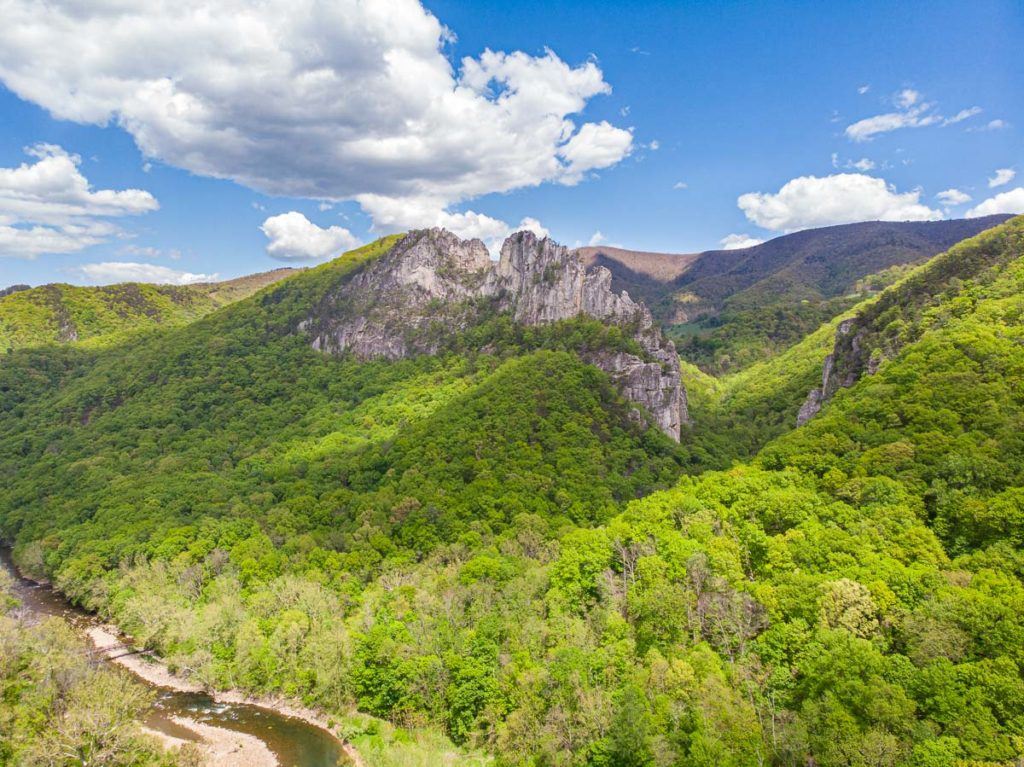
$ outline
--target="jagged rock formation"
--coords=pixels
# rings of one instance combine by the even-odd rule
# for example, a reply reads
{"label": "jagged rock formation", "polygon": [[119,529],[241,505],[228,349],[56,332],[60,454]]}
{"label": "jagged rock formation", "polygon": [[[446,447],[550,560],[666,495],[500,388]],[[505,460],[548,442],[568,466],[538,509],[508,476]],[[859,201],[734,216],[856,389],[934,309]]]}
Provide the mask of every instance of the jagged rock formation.
{"label": "jagged rock formation", "polygon": [[518,324],[539,325],[584,315],[623,327],[643,350],[643,356],[622,352],[602,351],[589,353],[584,359],[609,373],[626,398],[642,406],[655,425],[677,441],[681,425],[689,422],[685,391],[681,383],[679,363],[673,344],[662,336],[646,306],[611,290],[611,273],[604,267],[587,268],[576,254],[546,238],[540,239],[530,232],[518,232],[505,240],[497,264],[480,240],[463,240],[442,228],[411,232],[389,251],[331,293],[300,327],[311,334],[313,347],[335,355],[348,351],[360,359],[397,359],[418,354],[434,354],[455,334],[492,312],[508,312]]}
{"label": "jagged rock formation", "polygon": [[821,386],[811,390],[798,412],[797,421],[798,426],[803,425],[817,414],[827,400],[831,398],[838,388],[851,386],[857,378],[849,372],[841,381],[834,374],[836,356],[839,350],[840,340],[849,335],[853,323],[853,319],[846,319],[839,324],[836,331],[836,341],[832,352],[824,360]]}

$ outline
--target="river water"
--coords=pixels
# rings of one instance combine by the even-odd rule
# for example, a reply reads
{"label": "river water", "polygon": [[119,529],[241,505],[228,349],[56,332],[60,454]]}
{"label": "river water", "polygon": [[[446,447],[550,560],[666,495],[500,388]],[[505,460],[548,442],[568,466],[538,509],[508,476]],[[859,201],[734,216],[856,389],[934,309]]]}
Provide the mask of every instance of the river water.
{"label": "river water", "polygon": [[[194,740],[196,735],[172,721],[173,716],[187,717],[206,724],[252,735],[262,740],[275,755],[282,767],[333,767],[347,763],[340,743],[327,732],[297,718],[285,716],[271,710],[248,704],[218,703],[205,693],[181,692],[155,686],[140,680],[156,693],[156,701],[145,723],[152,728],[179,738]],[[0,564],[14,579],[13,591],[21,604],[20,609],[36,615],[61,617],[82,630],[101,623],[96,617],[74,606],[50,588],[22,578],[13,567],[9,550],[3,548],[0,552]]]}

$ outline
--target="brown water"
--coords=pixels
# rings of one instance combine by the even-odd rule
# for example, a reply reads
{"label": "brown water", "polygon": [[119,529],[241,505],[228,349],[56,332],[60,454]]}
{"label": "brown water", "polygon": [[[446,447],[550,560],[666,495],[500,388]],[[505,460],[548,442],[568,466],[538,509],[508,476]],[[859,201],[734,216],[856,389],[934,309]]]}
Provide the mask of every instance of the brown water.
{"label": "brown water", "polygon": [[[333,767],[348,763],[338,740],[325,731],[294,717],[285,716],[272,710],[248,704],[218,703],[205,693],[180,692],[152,685],[140,679],[154,691],[157,697],[146,724],[154,729],[179,738],[195,739],[194,734],[176,724],[171,717],[181,716],[226,729],[252,735],[265,742],[283,767]],[[13,567],[9,550],[3,548],[0,552],[0,564],[14,579],[13,591],[21,604],[18,609],[33,615],[61,617],[82,630],[101,623],[96,617],[74,606],[50,588],[22,578]]]}

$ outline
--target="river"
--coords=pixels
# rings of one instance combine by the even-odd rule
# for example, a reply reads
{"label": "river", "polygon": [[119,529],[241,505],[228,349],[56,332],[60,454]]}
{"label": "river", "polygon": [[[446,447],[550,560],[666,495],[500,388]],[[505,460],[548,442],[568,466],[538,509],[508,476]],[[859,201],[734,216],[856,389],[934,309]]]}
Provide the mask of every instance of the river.
{"label": "river", "polygon": [[[220,703],[204,692],[182,692],[153,685],[140,679],[156,693],[156,700],[145,723],[149,728],[183,740],[196,740],[196,734],[175,722],[174,718],[185,718],[220,728],[254,736],[264,742],[277,759],[279,767],[336,767],[347,762],[342,745],[334,736],[320,728],[299,719],[281,714],[270,709],[243,703]],[[13,590],[21,605],[21,609],[31,614],[61,617],[83,632],[101,624],[98,618],[74,606],[52,589],[21,577],[13,566],[8,549],[1,549],[0,562],[14,579]]]}

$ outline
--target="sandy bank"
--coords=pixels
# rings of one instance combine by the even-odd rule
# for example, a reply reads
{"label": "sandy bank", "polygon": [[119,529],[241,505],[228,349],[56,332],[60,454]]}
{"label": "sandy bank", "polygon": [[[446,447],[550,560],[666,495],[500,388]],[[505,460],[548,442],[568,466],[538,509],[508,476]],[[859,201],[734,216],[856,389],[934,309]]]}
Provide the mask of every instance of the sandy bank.
{"label": "sandy bank", "polygon": [[[121,640],[113,626],[93,626],[87,629],[87,633],[94,646],[109,660],[120,665],[152,685],[183,692],[206,692],[218,703],[247,704],[273,711],[284,716],[295,718],[331,733],[342,744],[342,749],[355,767],[366,767],[366,763],[356,749],[342,738],[324,715],[285,699],[265,696],[257,697],[248,696],[238,691],[220,691],[207,689],[171,672],[163,662],[150,655],[134,651]],[[208,729],[220,730],[220,728],[200,725]],[[233,736],[238,734],[231,731],[222,731]]]}
{"label": "sandy bank", "polygon": [[170,672],[166,665],[146,654],[133,651],[109,627],[92,626],[87,629],[86,633],[96,649],[102,653],[107,659],[127,669],[143,680],[153,685],[183,692],[202,692],[203,688]]}
{"label": "sandy bank", "polygon": [[143,728],[146,733],[160,741],[166,749],[176,749],[188,745],[198,745],[208,767],[278,767],[278,761],[263,741],[254,736],[209,725],[184,717],[171,717],[174,723],[194,733],[200,741],[196,744],[149,727]]}

